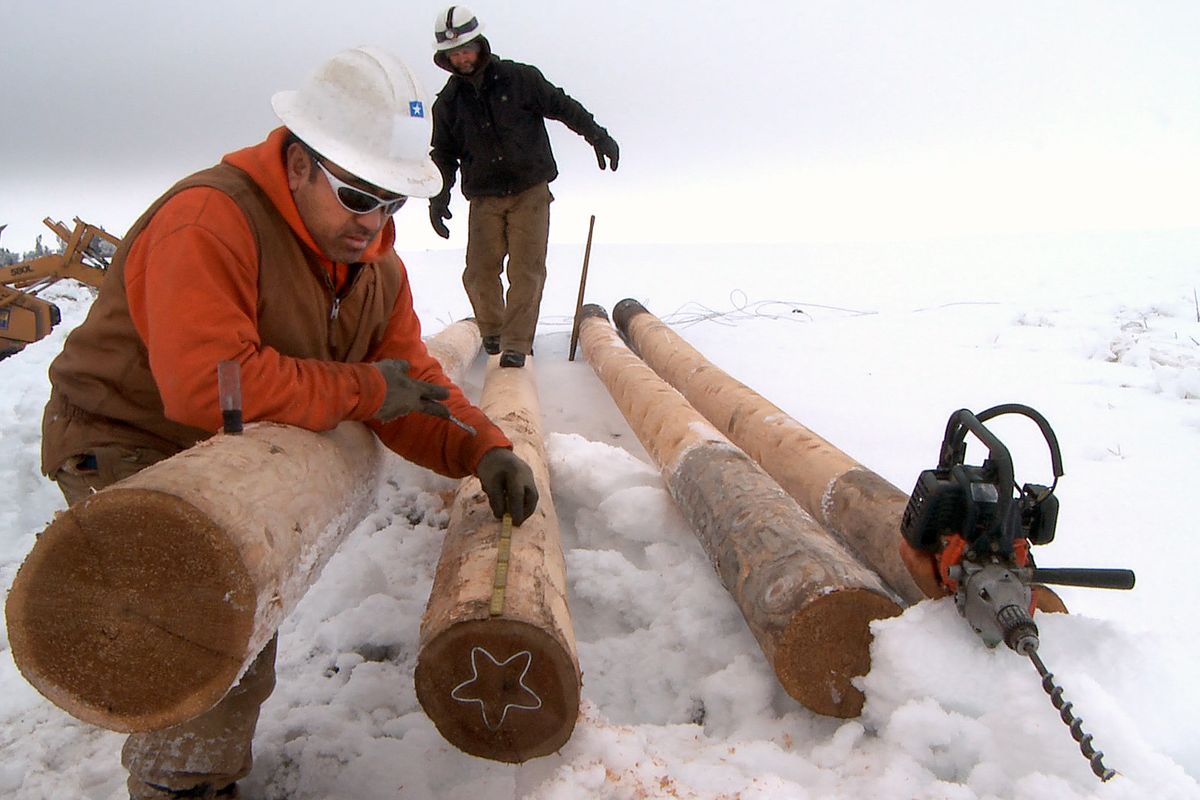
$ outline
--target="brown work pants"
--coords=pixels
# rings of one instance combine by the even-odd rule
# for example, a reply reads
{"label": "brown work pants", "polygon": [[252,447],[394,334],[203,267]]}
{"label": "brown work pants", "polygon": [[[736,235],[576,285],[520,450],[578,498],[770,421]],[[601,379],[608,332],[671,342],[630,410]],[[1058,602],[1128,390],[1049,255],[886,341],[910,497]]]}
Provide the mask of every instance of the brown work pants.
{"label": "brown work pants", "polygon": [[[472,305],[482,336],[499,335],[501,349],[531,354],[546,275],[546,259],[549,224],[549,206],[553,199],[547,183],[541,183],[519,194],[503,197],[476,197],[470,201],[467,250],[463,284]],[[509,288],[506,299],[501,280],[506,258]]]}
{"label": "brown work pants", "polygon": [[[127,738],[122,751],[122,764],[129,770],[128,789],[132,800],[161,800],[178,796],[174,792],[185,791],[196,797],[209,796],[249,774],[252,762],[251,745],[261,706],[275,686],[274,664],[277,641],[274,637],[259,654],[240,680],[217,705],[197,717],[175,726],[155,731],[134,733]],[[132,475],[165,457],[157,452],[120,447],[105,447],[70,459],[53,476],[69,505],[74,505],[97,491]],[[237,794],[219,794],[220,798],[233,797]]]}

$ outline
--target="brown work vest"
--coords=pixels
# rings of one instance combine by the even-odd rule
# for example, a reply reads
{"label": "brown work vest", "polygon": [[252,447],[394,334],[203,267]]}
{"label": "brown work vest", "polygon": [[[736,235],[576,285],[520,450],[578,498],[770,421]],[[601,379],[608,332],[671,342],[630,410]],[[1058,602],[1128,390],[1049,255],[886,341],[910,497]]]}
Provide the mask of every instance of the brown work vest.
{"label": "brown work vest", "polygon": [[70,458],[107,445],[149,449],[168,457],[215,433],[167,420],[160,393],[149,367],[147,350],[132,321],[125,288],[124,265],[132,245],[161,206],[176,193],[192,187],[209,186],[229,195],[244,212],[256,242],[258,253],[257,325],[262,344],[290,357],[359,363],[381,342],[400,291],[403,270],[397,256],[390,250],[380,262],[351,265],[351,276],[337,297],[319,258],[302,245],[268,197],[246,173],[231,165],[221,164],[185,178],[165,193],[136,221],[120,245],[100,291],[84,322],[68,336],[62,352],[49,367],[52,389],[43,420],[42,469],[51,476]]}

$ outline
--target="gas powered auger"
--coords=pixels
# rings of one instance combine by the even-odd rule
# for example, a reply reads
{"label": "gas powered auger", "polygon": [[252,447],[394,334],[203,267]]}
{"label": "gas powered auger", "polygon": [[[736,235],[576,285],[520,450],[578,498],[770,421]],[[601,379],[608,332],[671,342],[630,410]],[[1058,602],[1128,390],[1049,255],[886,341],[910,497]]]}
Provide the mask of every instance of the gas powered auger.
{"label": "gas powered auger", "polygon": [[[1103,753],[1092,748],[1092,735],[1082,732],[1082,719],[1073,714],[1071,702],[1063,702],[1063,692],[1038,656],[1038,629],[1032,618],[1036,602],[1037,584],[1055,584],[1098,588],[1131,589],[1136,581],[1133,571],[1122,569],[1041,569],[1034,566],[1029,546],[1049,543],[1054,537],[1059,505],[1053,492],[1063,472],[1058,440],[1042,414],[1021,404],[1003,404],[976,415],[962,408],[949,418],[937,468],[921,472],[902,519],[902,534],[910,547],[930,554],[936,559],[940,582],[955,598],[958,610],[989,648],[1002,642],[1019,654],[1028,656],[1042,677],[1042,685],[1097,777],[1105,782],[1117,773],[1102,764]],[[1021,414],[1035,421],[1049,447],[1054,478],[1050,487],[1026,483],[1017,492],[1011,456],[1005,446],[982,422],[1006,414]],[[979,467],[965,464],[966,435],[970,431],[988,448],[988,456]]]}

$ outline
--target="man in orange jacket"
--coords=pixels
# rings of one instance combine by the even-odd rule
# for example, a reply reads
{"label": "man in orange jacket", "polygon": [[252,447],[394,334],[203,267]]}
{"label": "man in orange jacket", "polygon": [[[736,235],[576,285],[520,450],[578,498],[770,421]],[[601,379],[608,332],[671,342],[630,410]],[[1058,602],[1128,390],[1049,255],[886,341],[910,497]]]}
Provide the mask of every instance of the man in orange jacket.
{"label": "man in orange jacket", "polygon": [[[346,420],[364,421],[395,453],[447,476],[478,475],[496,516],[508,512],[519,525],[536,509],[537,493],[531,469],[513,453],[508,438],[449,379],[424,346],[404,266],[394,251],[393,215],[409,196],[431,198],[441,190],[441,177],[428,155],[430,132],[425,97],[409,68],[383,52],[362,47],[331,58],[300,90],[276,93],[271,105],[284,124],[260,144],[228,154],[218,165],[183,179],[152,205],[126,235],[87,318],[69,337],[50,369],[52,390],[43,421],[43,468],[72,503],[216,433],[222,424],[215,367],[224,360],[240,365],[244,419],[286,423],[319,432]],[[236,781],[248,773],[259,707],[274,687],[274,640],[221,702],[198,718],[165,730],[130,735],[123,749],[131,798],[238,797]],[[475,428],[474,435],[450,422],[451,415]]]}

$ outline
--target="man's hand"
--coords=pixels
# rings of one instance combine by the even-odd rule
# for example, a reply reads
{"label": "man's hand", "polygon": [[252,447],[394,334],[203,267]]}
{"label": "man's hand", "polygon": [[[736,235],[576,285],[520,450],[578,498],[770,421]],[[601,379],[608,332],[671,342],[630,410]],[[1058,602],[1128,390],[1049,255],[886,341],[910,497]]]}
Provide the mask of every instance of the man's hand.
{"label": "man's hand", "polygon": [[615,172],[618,167],[619,151],[619,147],[616,141],[610,136],[605,134],[594,142],[594,147],[600,169],[606,169],[605,157],[607,157],[611,170]]}
{"label": "man's hand", "polygon": [[443,220],[452,218],[452,214],[449,209],[449,197],[440,195],[430,199],[429,208],[430,221],[434,230],[441,238],[448,239],[450,235],[449,230]]}
{"label": "man's hand", "polygon": [[511,514],[514,525],[519,526],[535,511],[538,501],[538,494],[531,468],[510,450],[498,447],[488,451],[479,462],[476,473],[487,496],[493,514],[500,519],[506,512]]}
{"label": "man's hand", "polygon": [[383,404],[374,417],[379,420],[385,422],[415,411],[443,418],[450,418],[450,410],[439,401],[449,399],[450,393],[446,387],[408,377],[410,365],[407,361],[400,359],[384,359],[373,364],[381,372],[387,384],[387,390]]}

